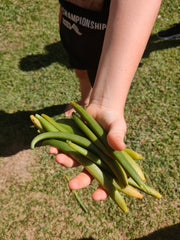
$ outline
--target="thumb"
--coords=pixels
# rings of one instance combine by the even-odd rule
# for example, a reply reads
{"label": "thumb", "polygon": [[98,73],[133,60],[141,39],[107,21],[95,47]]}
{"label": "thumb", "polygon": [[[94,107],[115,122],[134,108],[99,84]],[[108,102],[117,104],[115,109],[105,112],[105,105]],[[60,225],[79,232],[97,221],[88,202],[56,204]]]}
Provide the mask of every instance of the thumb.
{"label": "thumb", "polygon": [[126,125],[125,121],[122,122],[116,121],[114,122],[110,125],[109,130],[107,135],[107,139],[108,143],[111,147],[112,148],[115,150],[120,150],[120,151],[124,149],[126,146],[124,142],[124,138],[126,133]]}

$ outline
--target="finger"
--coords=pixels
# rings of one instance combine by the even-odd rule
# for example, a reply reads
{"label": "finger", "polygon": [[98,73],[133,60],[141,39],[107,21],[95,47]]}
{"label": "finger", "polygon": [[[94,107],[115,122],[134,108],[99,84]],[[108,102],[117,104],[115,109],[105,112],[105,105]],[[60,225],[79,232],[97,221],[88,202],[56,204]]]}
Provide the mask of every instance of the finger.
{"label": "finger", "polygon": [[96,201],[101,201],[105,200],[108,196],[107,192],[104,190],[102,186],[100,186],[93,192],[92,196],[92,199]]}
{"label": "finger", "polygon": [[126,125],[124,124],[125,125],[121,125],[120,126],[119,121],[115,121],[117,122],[113,122],[109,128],[109,131],[107,137],[108,144],[114,149],[116,150],[120,150],[120,151],[124,149],[126,146],[124,142],[124,138],[126,133]]}
{"label": "finger", "polygon": [[68,184],[70,189],[75,190],[77,190],[83,188],[87,186],[92,182],[93,178],[88,172],[84,170],[84,171],[80,173],[75,177],[70,180]]}
{"label": "finger", "polygon": [[60,153],[56,155],[56,162],[62,165],[67,168],[69,168],[79,166],[79,163],[69,156],[65,154],[61,153]]}
{"label": "finger", "polygon": [[57,155],[59,152],[60,151],[56,148],[51,146],[49,148],[49,153],[55,155]]}

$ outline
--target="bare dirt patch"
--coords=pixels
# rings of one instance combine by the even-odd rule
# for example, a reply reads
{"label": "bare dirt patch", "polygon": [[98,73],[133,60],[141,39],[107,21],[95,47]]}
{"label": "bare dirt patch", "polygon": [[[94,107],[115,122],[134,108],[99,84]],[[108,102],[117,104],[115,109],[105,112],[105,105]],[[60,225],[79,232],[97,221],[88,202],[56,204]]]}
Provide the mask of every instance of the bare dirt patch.
{"label": "bare dirt patch", "polygon": [[31,174],[28,169],[32,164],[34,161],[34,155],[32,151],[33,150],[27,149],[29,150],[24,150],[20,151],[14,155],[13,155],[6,157],[0,158],[0,189],[3,189],[6,185],[6,183],[10,181],[10,179],[25,181],[29,180],[31,178]]}

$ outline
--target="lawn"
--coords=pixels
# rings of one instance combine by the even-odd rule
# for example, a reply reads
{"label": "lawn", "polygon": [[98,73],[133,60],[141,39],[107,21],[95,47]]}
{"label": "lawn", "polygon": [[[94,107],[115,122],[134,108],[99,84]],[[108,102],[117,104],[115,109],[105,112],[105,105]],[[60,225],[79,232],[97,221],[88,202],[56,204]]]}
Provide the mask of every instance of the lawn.
{"label": "lawn", "polygon": [[63,176],[66,174],[71,178],[81,171],[82,167],[67,169],[57,164],[52,156],[48,154],[47,147],[39,147],[34,150],[30,150],[30,142],[36,134],[36,130],[30,122],[29,115],[33,113],[45,113],[56,119],[64,117],[63,112],[64,106],[72,100],[77,101],[80,97],[78,81],[73,71],[69,66],[68,59],[59,38],[58,27],[58,14],[59,6],[58,1],[52,1],[2,0],[0,14],[1,27],[0,34],[1,63],[0,72],[0,166],[0,240],[7,240],[110,240],[175,240],[180,239],[180,208],[179,201],[180,197],[179,184],[180,175],[179,140],[179,61],[180,39],[174,39],[166,41],[159,40],[156,36],[157,32],[179,21],[178,11],[179,7],[178,0],[173,1],[167,0],[162,2],[160,11],[145,52],[131,86],[126,105],[125,115],[128,126],[126,144],[143,155],[143,159],[140,163],[147,177],[147,181],[161,192],[163,197],[159,200],[147,195],[141,200],[137,200],[127,197],[125,199],[130,209],[129,214],[124,214],[114,203],[110,198],[102,202],[96,202],[91,199],[91,194],[97,186],[96,180],[87,188],[77,191],[89,212],[85,213],[81,208],[67,185],[67,179]]}

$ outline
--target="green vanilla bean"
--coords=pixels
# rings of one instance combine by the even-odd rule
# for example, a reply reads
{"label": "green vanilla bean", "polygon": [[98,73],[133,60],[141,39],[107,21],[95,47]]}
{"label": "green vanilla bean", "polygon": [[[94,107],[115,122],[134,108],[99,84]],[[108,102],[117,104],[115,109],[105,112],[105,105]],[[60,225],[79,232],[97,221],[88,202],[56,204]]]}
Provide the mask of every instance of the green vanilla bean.
{"label": "green vanilla bean", "polygon": [[45,114],[41,114],[41,118],[42,117],[45,119],[57,129],[58,131],[63,132],[68,132],[67,129],[66,129],[62,126],[59,124],[53,119],[47,115]]}
{"label": "green vanilla bean", "polygon": [[127,152],[134,160],[142,160],[142,155],[131,149],[127,148],[126,147],[123,151]]}
{"label": "green vanilla bean", "polygon": [[44,130],[45,128],[45,131],[50,132],[48,131],[54,132],[58,132],[57,128],[54,127],[54,126],[41,116],[39,114],[35,114],[35,116],[41,123],[43,127]]}
{"label": "green vanilla bean", "polygon": [[142,190],[144,192],[157,198],[160,199],[162,196],[158,191],[151,187],[146,184],[146,189],[145,189],[140,186],[131,178],[129,178],[128,181],[129,184],[139,189],[140,190]]}
{"label": "green vanilla bean", "polygon": [[40,141],[44,140],[45,139],[50,139],[55,138],[53,139],[67,140],[71,140],[71,141],[76,143],[84,147],[86,147],[96,152],[96,150],[98,151],[96,146],[93,145],[91,141],[86,138],[85,138],[81,136],[70,133],[56,132],[45,132],[40,134],[35,137],[34,138],[31,143],[31,148],[34,149],[35,145]]}
{"label": "green vanilla bean", "polygon": [[128,184],[126,187],[125,185],[125,187],[114,178],[113,179],[112,183],[116,189],[125,194],[131,197],[142,199],[143,198],[142,194],[138,191],[136,191],[136,190],[133,186]]}
{"label": "green vanilla bean", "polygon": [[143,181],[145,182],[146,180],[143,172],[141,168],[137,162],[135,162],[135,160],[125,151],[121,151],[124,156],[125,154],[126,160],[127,161],[128,161],[133,168],[137,173],[142,180]]}
{"label": "green vanilla bean", "polygon": [[41,123],[38,118],[33,115],[30,115],[30,118],[32,122],[42,134],[43,131],[44,133],[45,131]]}

